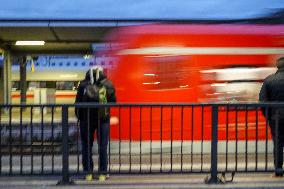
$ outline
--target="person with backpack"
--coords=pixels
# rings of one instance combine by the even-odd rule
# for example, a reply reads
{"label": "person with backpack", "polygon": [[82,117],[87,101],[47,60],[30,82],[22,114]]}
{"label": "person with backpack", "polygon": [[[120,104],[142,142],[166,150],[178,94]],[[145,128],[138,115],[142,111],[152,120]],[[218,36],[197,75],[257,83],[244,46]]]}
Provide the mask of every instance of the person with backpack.
{"label": "person with backpack", "polygon": [[[85,179],[89,181],[93,180],[93,167],[92,150],[94,137],[94,133],[97,132],[97,139],[99,155],[99,181],[104,181],[109,176],[107,173],[108,160],[108,156],[107,151],[109,138],[110,116],[110,109],[106,107],[102,107],[98,108],[75,108],[75,113],[79,121],[81,141],[82,145],[82,158],[83,170],[86,175]],[[81,81],[78,87],[77,92],[75,103],[115,103],[116,101],[115,89],[112,83],[106,76],[103,71],[103,68],[99,66],[95,66],[87,71],[84,81]]]}

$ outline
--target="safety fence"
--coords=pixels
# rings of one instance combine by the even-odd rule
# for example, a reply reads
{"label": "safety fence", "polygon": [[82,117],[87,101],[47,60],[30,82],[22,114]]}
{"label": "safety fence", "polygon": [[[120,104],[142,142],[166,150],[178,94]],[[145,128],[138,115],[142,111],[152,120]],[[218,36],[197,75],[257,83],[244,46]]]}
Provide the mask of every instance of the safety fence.
{"label": "safety fence", "polygon": [[[68,183],[71,176],[83,174],[82,159],[82,143],[80,139],[80,130],[79,123],[74,113],[75,109],[83,112],[84,118],[88,117],[87,126],[100,125],[100,121],[94,124],[95,116],[93,110],[99,114],[100,110],[110,108],[110,125],[108,143],[108,173],[113,174],[192,173],[206,173],[210,174],[209,182],[218,183],[217,174],[223,172],[270,172],[274,170],[273,157],[273,144],[269,124],[265,117],[273,117],[276,129],[281,124],[281,107],[284,107],[284,103],[265,103],[235,104],[105,104],[47,105],[0,105],[0,175],[62,175],[62,183]],[[95,136],[93,149],[94,171],[96,174],[99,166],[98,155],[99,147]],[[278,131],[274,134],[278,137]]]}

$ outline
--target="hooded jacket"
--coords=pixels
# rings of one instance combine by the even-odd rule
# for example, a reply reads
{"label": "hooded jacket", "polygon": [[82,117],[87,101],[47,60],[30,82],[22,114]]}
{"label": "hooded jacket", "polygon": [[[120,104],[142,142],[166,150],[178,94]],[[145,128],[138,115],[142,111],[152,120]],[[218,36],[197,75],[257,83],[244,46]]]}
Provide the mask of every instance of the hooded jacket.
{"label": "hooded jacket", "polygon": [[[284,101],[284,61],[281,61],[277,63],[277,67],[278,69],[276,73],[271,75],[266,78],[265,79],[261,88],[259,95],[259,101],[265,102],[272,101]],[[268,119],[270,120],[274,118],[276,111],[276,109],[274,108],[269,109],[267,120]],[[284,112],[280,110],[279,113],[280,119],[284,119]],[[263,108],[263,112],[266,117],[265,111]]]}
{"label": "hooded jacket", "polygon": [[[116,101],[115,89],[112,83],[106,76],[103,72],[103,70],[99,71],[99,75],[97,77],[96,70],[93,70],[93,74],[90,74],[91,69],[85,74],[85,79],[81,81],[78,87],[77,92],[75,103],[84,103],[84,96],[83,98],[85,88],[91,81],[91,75],[93,75],[93,78],[94,84],[99,85],[97,86],[101,85],[105,86],[107,94],[107,102],[111,102],[115,103]],[[77,117],[80,121],[85,121],[87,122],[89,117],[89,120],[90,124],[94,124],[97,121],[98,117],[98,109],[96,108],[86,108],[75,108],[75,113]]]}

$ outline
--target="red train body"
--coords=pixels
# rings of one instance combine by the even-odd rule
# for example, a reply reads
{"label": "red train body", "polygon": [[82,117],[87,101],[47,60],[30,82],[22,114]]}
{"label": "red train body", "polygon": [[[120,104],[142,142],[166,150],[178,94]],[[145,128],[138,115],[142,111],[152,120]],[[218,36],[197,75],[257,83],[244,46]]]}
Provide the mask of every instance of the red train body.
{"label": "red train body", "polygon": [[[121,28],[112,32],[106,39],[113,46],[111,50],[98,52],[98,55],[102,54],[115,58],[111,68],[106,71],[115,84],[118,102],[125,103],[185,103],[220,102],[257,102],[259,90],[264,78],[275,71],[275,60],[284,54],[284,26],[254,25],[146,25]],[[175,141],[188,140],[211,140],[211,107],[193,107],[193,113],[191,107],[178,108],[176,107],[152,108],[152,117],[150,113],[150,107],[142,108],[122,109],[120,115],[120,134],[118,125],[113,125],[111,138],[137,141],[141,139],[145,141],[152,140]],[[266,137],[266,122],[260,111],[249,110],[247,116],[244,110],[231,111],[219,111],[219,140],[253,140],[258,139],[263,141]],[[113,113],[117,115],[117,109]]]}

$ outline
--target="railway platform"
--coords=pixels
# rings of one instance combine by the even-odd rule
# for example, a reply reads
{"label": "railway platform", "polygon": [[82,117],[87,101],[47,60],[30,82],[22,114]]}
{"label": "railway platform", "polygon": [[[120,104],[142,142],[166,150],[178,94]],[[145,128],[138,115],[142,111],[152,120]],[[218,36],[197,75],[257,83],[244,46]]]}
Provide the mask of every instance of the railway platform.
{"label": "railway platform", "polygon": [[96,180],[89,182],[85,181],[83,178],[77,177],[72,178],[74,184],[70,185],[56,185],[60,177],[50,176],[42,176],[38,177],[34,176],[20,177],[0,177],[0,188],[11,189],[17,188],[26,189],[43,188],[47,189],[70,188],[81,188],[85,189],[92,188],[99,188],[103,189],[108,188],[118,189],[125,188],[134,188],[138,189],[151,188],[155,189],[160,188],[170,188],[168,189],[177,188],[251,188],[279,188],[279,189],[284,187],[284,178],[275,178],[271,177],[271,173],[247,173],[243,174],[236,174],[234,180],[230,182],[223,184],[204,184],[204,178],[208,175],[204,174],[182,174],[142,175],[111,175],[110,179],[104,182],[100,182]]}

